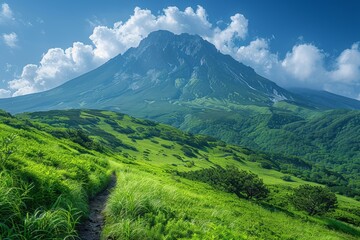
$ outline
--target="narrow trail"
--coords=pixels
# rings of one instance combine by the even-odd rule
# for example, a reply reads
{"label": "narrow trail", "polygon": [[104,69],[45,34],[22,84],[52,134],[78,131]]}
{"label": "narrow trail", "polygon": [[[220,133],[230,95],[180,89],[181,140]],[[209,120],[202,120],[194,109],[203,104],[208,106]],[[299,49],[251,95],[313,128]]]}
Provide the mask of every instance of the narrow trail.
{"label": "narrow trail", "polygon": [[102,228],[104,224],[104,218],[102,214],[111,189],[115,186],[116,182],[116,176],[117,175],[113,174],[109,183],[107,187],[101,192],[90,200],[89,207],[90,211],[88,219],[87,219],[78,226],[78,234],[81,240],[99,240],[100,238]]}

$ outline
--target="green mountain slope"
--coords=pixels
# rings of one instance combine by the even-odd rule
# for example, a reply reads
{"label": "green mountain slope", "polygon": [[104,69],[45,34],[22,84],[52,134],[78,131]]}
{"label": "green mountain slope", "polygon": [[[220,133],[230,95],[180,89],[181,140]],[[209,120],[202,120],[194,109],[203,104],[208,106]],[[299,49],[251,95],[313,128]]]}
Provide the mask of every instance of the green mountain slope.
{"label": "green mountain slope", "polygon": [[[11,218],[1,217],[1,238],[21,238],[52,239],[75,238],[76,233],[74,229],[75,220],[86,212],[86,200],[105,186],[112,171],[116,172],[118,178],[117,187],[111,194],[105,210],[106,224],[102,234],[104,238],[121,239],[180,239],[357,239],[360,235],[360,204],[355,200],[338,195],[339,206],[337,210],[324,216],[311,217],[293,208],[287,196],[293,188],[308,182],[291,175],[296,168],[300,172],[312,171],[312,165],[297,158],[277,157],[254,152],[248,149],[226,144],[210,137],[188,134],[168,126],[145,120],[136,119],[119,113],[90,110],[72,110],[31,113],[13,117],[3,112],[0,118],[1,136],[16,134],[14,145],[17,149],[2,163],[1,182],[0,214]],[[257,174],[271,192],[265,200],[247,200],[236,195],[203,183],[183,178],[181,173],[227,165]],[[14,200],[20,208],[15,208],[10,199]]]}
{"label": "green mountain slope", "polygon": [[[227,112],[219,110],[215,111],[205,111],[197,113],[187,114],[185,121],[179,126],[184,130],[205,134],[217,137],[227,141],[267,152],[299,156],[311,162],[320,167],[325,167],[342,175],[349,181],[348,188],[339,190],[345,193],[351,191],[351,189],[359,189],[359,161],[360,157],[358,147],[360,142],[359,127],[360,112],[347,110],[335,110],[320,112],[307,110],[289,105],[284,103],[279,103],[276,108],[264,108],[260,111],[256,109],[251,113],[246,113],[245,110],[235,112]],[[336,185],[337,181],[335,178],[331,185]],[[350,194],[359,195],[358,191]]]}
{"label": "green mountain slope", "polygon": [[107,184],[111,173],[109,162],[105,156],[95,155],[81,145],[75,143],[69,138],[58,139],[41,130],[31,122],[20,120],[2,111],[0,117],[0,168],[0,239],[75,239],[76,235],[75,226],[79,219],[88,211],[87,202],[88,198],[93,196]]}

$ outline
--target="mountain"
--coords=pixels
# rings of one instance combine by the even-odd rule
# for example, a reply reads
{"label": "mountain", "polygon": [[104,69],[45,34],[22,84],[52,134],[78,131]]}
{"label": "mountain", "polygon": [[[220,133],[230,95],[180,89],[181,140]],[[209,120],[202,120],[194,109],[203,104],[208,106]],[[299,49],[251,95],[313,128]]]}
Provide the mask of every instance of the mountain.
{"label": "mountain", "polygon": [[239,104],[245,104],[269,106],[277,101],[284,100],[294,101],[296,97],[291,93],[272,82],[256,74],[254,70],[238,62],[229,56],[221,54],[213,45],[199,37],[187,34],[176,35],[166,31],[158,31],[152,33],[140,43],[137,48],[132,48],[122,55],[116,57],[97,69],[72,80],[54,89],[45,92],[7,99],[0,99],[0,107],[13,113],[28,111],[41,110],[75,108],[119,109],[125,112],[130,112],[130,108],[134,105],[140,108],[149,104],[162,105],[172,104],[177,101],[185,102],[207,98]]}
{"label": "mountain", "polygon": [[[213,45],[199,37],[187,34],[176,35],[166,31],[158,31],[152,33],[140,43],[138,47],[130,49],[122,55],[117,56],[98,68],[49,91],[19,97],[0,100],[0,107],[13,113],[75,108],[98,109],[111,110],[172,125],[188,132],[206,134],[231,143],[240,144],[249,148],[279,154],[295,155],[303,158],[329,170],[343,173],[349,187],[338,191],[353,196],[358,195],[350,189],[359,189],[358,169],[360,135],[359,122],[360,112],[352,109],[358,108],[358,102],[328,93],[299,90],[289,91],[260,76],[252,69],[219,52]],[[331,108],[348,108],[340,110]],[[335,187],[336,177],[332,183]]]}
{"label": "mountain", "polygon": [[360,108],[360,101],[353,99],[341,96],[325,91],[314,90],[310,89],[298,88],[293,88],[291,89],[287,89],[291,92],[300,96],[308,102],[311,102],[314,106],[318,108],[337,109],[355,109],[359,110]]}
{"label": "mountain", "polygon": [[[285,101],[306,107],[329,108],[350,108],[360,109],[360,103],[355,100],[351,100],[335,95],[316,94],[313,92],[295,91],[295,94],[280,87],[267,79],[260,76],[251,68],[246,66],[227,55],[222,54],[211,44],[198,36],[186,34],[176,35],[166,31],[156,31],[140,42],[138,47],[130,49],[122,55],[117,56],[98,68],[49,91],[7,99],[0,99],[0,108],[14,113],[43,110],[77,108],[111,109],[132,114],[134,108],[138,112],[152,104],[151,108],[174,108],[174,104],[190,103],[194,106],[199,102],[216,101],[219,108],[223,108],[233,104],[242,105],[270,106],[279,101]],[[151,117],[154,112],[152,110],[139,116]]]}

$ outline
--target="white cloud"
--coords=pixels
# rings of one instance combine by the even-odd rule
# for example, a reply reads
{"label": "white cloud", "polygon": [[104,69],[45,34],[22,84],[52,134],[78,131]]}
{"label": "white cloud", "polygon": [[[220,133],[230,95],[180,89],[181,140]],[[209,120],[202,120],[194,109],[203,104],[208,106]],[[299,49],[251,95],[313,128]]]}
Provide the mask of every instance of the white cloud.
{"label": "white cloud", "polygon": [[249,46],[242,46],[238,48],[236,52],[234,52],[234,58],[239,61],[249,66],[253,66],[256,71],[263,74],[264,76],[269,77],[277,64],[279,63],[277,54],[271,53],[269,47],[269,41],[261,38],[257,38],[256,40],[250,42]]}
{"label": "white cloud", "polygon": [[124,52],[131,47],[136,47],[142,39],[146,37],[151,32],[157,30],[168,30],[176,34],[184,33],[197,34],[204,37],[212,37],[213,31],[211,28],[213,26],[208,22],[205,9],[200,6],[195,11],[189,7],[182,11],[175,7],[169,7],[164,10],[164,14],[156,16],[149,10],[136,7],[134,10],[134,14],[125,22],[116,22],[112,28],[101,26],[95,27],[93,33],[90,37],[95,46],[95,55],[105,61],[119,54]]}
{"label": "white cloud", "polygon": [[9,47],[13,48],[17,46],[18,38],[16,33],[13,32],[8,34],[3,34],[2,37],[5,44]]}
{"label": "white cloud", "polygon": [[337,59],[336,64],[335,70],[331,71],[331,76],[333,80],[341,82],[350,83],[357,81],[360,83],[360,54],[359,43],[356,43],[352,45],[351,49],[347,49],[343,51]]}
{"label": "white cloud", "polygon": [[276,73],[280,76],[277,76],[278,83],[284,86],[296,87],[297,86],[303,87],[320,88],[324,83],[328,77],[328,73],[326,71],[324,67],[324,63],[325,55],[322,51],[315,46],[311,44],[302,44],[296,45],[292,48],[292,51],[287,53],[285,58],[280,62],[281,66],[281,71]]}
{"label": "white cloud", "polygon": [[245,39],[246,36],[248,31],[248,20],[241,14],[238,13],[233,16],[231,16],[231,23],[223,30],[219,29],[221,28],[217,28],[216,27],[214,36],[211,38],[207,38],[208,40],[214,44],[217,48],[218,49],[224,53],[229,54],[233,54],[235,49],[235,40],[240,39]]}
{"label": "white cloud", "polygon": [[9,88],[14,91],[14,96],[26,94],[46,90],[57,86],[64,82],[64,80],[70,79],[75,77],[80,73],[87,72],[92,68],[99,65],[99,64],[94,57],[94,51],[93,47],[79,42],[75,42],[72,47],[65,50],[58,48],[49,49],[47,53],[43,55],[39,65],[29,64],[24,67],[20,77],[9,82]]}
{"label": "white cloud", "polygon": [[6,98],[11,97],[11,91],[6,89],[0,89],[0,98]]}
{"label": "white cloud", "polygon": [[314,45],[305,43],[296,45],[286,55],[283,59],[279,58],[278,54],[272,53],[269,46],[269,40],[258,38],[246,46],[239,46],[236,52],[230,54],[239,61],[252,67],[260,74],[276,82],[280,85],[286,87],[303,87],[320,89],[332,92],[338,94],[358,99],[360,96],[360,54],[359,43],[354,43],[350,49],[345,49],[336,59],[334,66],[326,66],[325,61],[331,61],[328,54]]}
{"label": "white cloud", "polygon": [[284,87],[302,87],[319,89],[329,91],[338,94],[358,99],[360,96],[360,54],[359,43],[354,43],[350,49],[345,49],[336,59],[334,66],[326,66],[325,63],[331,61],[329,55],[314,45],[305,43],[296,45],[286,55],[283,59],[279,58],[278,54],[271,52],[269,45],[269,40],[259,38],[251,42],[246,46],[241,46],[231,54],[237,60],[254,68],[257,72]]}
{"label": "white cloud", "polygon": [[0,23],[3,23],[10,20],[14,20],[13,15],[13,13],[10,7],[7,3],[3,3],[2,5],[1,3],[0,18]]}
{"label": "white cloud", "polygon": [[13,96],[46,90],[55,87],[76,76],[86,72],[100,65],[116,55],[123,53],[131,47],[135,47],[151,32],[157,30],[168,30],[177,34],[184,33],[197,34],[210,41],[216,43],[220,46],[224,44],[227,46],[220,50],[224,52],[230,51],[234,46],[231,41],[246,38],[248,21],[242,14],[236,14],[231,17],[231,22],[225,29],[213,28],[211,23],[207,20],[207,13],[203,7],[198,6],[196,10],[189,7],[182,11],[176,7],[168,7],[163,10],[163,14],[155,15],[149,10],[136,7],[132,16],[126,22],[116,22],[113,27],[101,26],[95,27],[90,38],[92,45],[86,45],[80,42],[75,42],[72,47],[64,50],[60,48],[54,48],[50,49],[43,56],[38,65],[30,64],[25,66],[21,75],[17,78],[9,82],[9,88],[14,92]]}
{"label": "white cloud", "polygon": [[[247,45],[243,44],[248,34],[248,21],[242,14],[238,13],[230,17],[229,21],[221,20],[221,24],[212,24],[209,20],[205,9],[199,5],[196,9],[189,7],[183,10],[173,6],[164,9],[162,13],[154,14],[149,10],[136,7],[133,14],[125,22],[119,21],[110,26],[95,26],[90,37],[91,44],[87,45],[77,41],[70,47],[66,49],[56,48],[49,49],[38,64],[30,64],[25,66],[21,75],[9,82],[9,88],[14,96],[46,90],[57,86],[72,78],[84,73],[100,65],[116,55],[121,54],[131,47],[136,47],[150,32],[158,30],[168,30],[176,34],[184,33],[197,34],[215,45],[217,49],[252,67],[260,74],[265,76],[283,86],[297,86],[319,88],[356,98],[360,96],[360,56],[359,43],[355,43],[352,47],[343,51],[339,56],[335,56],[335,62],[331,67],[324,64],[331,61],[328,54],[314,45],[305,43],[295,45],[282,59],[278,54],[271,51],[270,43],[276,39],[257,38]],[[13,16],[9,7],[11,14],[6,16]],[[13,46],[17,46],[15,40]]]}
{"label": "white cloud", "polygon": [[295,45],[289,53],[288,51],[283,60],[279,58],[278,54],[271,52],[269,45],[269,40],[259,38],[250,42],[250,45],[239,47],[234,55],[235,59],[254,68],[258,73],[274,81],[283,86],[289,87],[300,86],[304,87],[309,86],[315,87],[320,87],[323,82],[327,77],[327,74],[324,68],[324,63],[325,53],[312,44],[303,44]]}
{"label": "white cloud", "polygon": [[8,83],[11,90],[14,91],[13,96],[25,95],[26,94],[37,92],[37,89],[33,86],[35,85],[33,79],[35,78],[37,69],[38,69],[38,66],[33,64],[29,64],[24,67],[20,78],[16,79],[13,80]]}

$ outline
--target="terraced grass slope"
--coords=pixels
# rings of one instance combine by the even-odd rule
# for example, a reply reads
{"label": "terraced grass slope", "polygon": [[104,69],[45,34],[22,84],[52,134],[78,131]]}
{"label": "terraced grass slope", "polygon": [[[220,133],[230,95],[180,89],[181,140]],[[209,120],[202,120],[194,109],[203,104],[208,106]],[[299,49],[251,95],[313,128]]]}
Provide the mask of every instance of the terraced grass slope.
{"label": "terraced grass slope", "polygon": [[[5,113],[0,115],[2,144],[15,133],[15,139],[10,141],[11,153],[7,155],[9,148],[1,148],[2,168],[1,172],[0,217],[1,238],[22,239],[76,239],[75,225],[80,216],[86,215],[86,204],[88,197],[93,195],[105,186],[111,173],[115,171],[118,177],[117,186],[111,194],[105,209],[105,224],[102,234],[103,239],[299,239],[356,239],[360,237],[360,204],[356,200],[338,195],[339,206],[335,212],[322,216],[312,217],[294,209],[287,196],[292,193],[293,188],[309,182],[294,176],[293,173],[311,171],[315,167],[301,159],[281,156],[273,156],[255,152],[245,148],[226,144],[211,137],[188,134],[168,126],[145,120],[136,119],[119,113],[91,110],[71,110],[30,113],[15,117]],[[229,166],[253,172],[261,178],[270,191],[269,196],[262,200],[248,200],[202,182],[194,181],[181,177],[181,172],[187,172],[219,166]]]}

